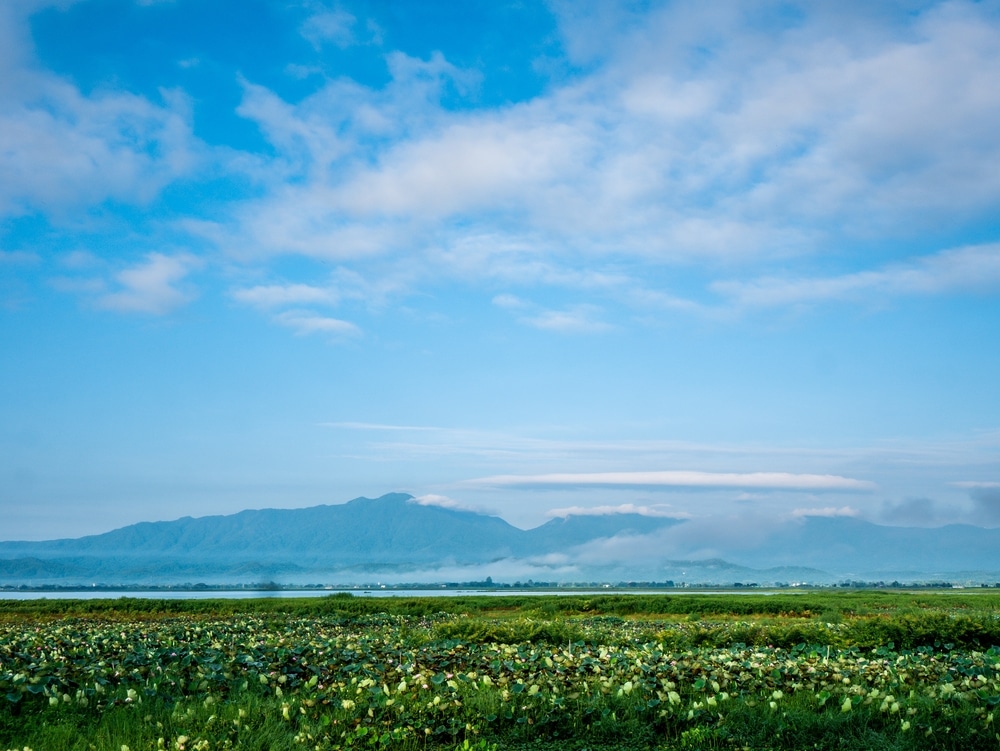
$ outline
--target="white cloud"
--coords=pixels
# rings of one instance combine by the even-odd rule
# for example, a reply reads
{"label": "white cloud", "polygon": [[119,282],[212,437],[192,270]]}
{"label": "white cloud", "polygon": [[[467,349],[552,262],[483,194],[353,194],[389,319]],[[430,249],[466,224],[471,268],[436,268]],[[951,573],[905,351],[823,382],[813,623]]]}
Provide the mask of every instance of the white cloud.
{"label": "white cloud", "polygon": [[395,431],[442,431],[447,429],[430,426],[411,426],[356,422],[344,422],[322,423],[326,426],[356,430]]}
{"label": "white cloud", "polygon": [[[542,95],[509,105],[463,109],[441,105],[446,92],[472,93],[480,81],[478,72],[460,69],[439,51],[423,59],[388,50],[389,82],[375,89],[342,77],[325,80],[313,94],[295,102],[245,79],[238,114],[258,125],[274,155],[229,152],[228,174],[249,175],[259,189],[256,198],[234,202],[210,221],[188,217],[183,225],[243,266],[258,267],[276,255],[304,255],[354,273],[381,303],[445,282],[505,289],[493,302],[508,309],[525,300],[519,323],[562,333],[606,331],[621,307],[641,310],[647,319],[677,312],[710,315],[836,300],[866,303],[900,295],[995,293],[1000,285],[998,245],[959,247],[887,265],[878,258],[879,248],[934,232],[946,238],[994,216],[1000,201],[1000,139],[993,124],[1000,120],[1000,19],[983,3],[931,3],[912,13],[853,5],[836,14],[816,4],[801,5],[796,23],[783,23],[766,8],[722,1],[705,8],[673,3],[634,11],[605,3],[556,5],[565,49],[587,72],[553,79]],[[41,210],[54,216],[107,201],[150,202],[164,186],[196,173],[208,153],[191,133],[191,105],[182,93],[164,91],[156,100],[107,89],[85,95],[67,81],[39,69],[31,54],[27,16],[37,3],[0,8],[0,141],[17,145],[0,153],[0,216]],[[325,305],[350,296],[344,287],[305,278],[296,283],[273,282],[232,292],[233,298],[262,308]],[[307,2],[301,33],[315,44],[353,45],[375,30],[333,3]],[[865,271],[850,259],[810,266],[846,269],[837,275],[805,274],[795,261],[836,255],[859,237],[875,249]],[[530,305],[552,287],[587,290],[586,305]],[[777,262],[791,271],[781,276],[757,271],[757,264]],[[685,266],[701,269],[687,278],[672,272]],[[311,75],[316,69],[291,66],[292,75]]]}
{"label": "white cloud", "polygon": [[98,307],[122,312],[137,312],[163,315],[189,302],[194,297],[191,293],[177,287],[193,269],[201,265],[198,260],[188,255],[169,256],[159,253],[148,253],[142,263],[123,270],[114,275],[117,290],[99,297],[96,302]]}
{"label": "white cloud", "polygon": [[[1000,198],[1000,139],[992,125],[1000,119],[1000,22],[984,6],[956,1],[909,14],[851,6],[838,17],[815,5],[802,6],[799,21],[782,27],[762,10],[724,2],[701,9],[671,4],[639,14],[561,7],[562,29],[571,53],[589,61],[590,73],[555,83],[534,100],[488,110],[456,111],[440,107],[441,91],[476,84],[439,54],[424,60],[390,53],[391,82],[377,91],[340,79],[295,105],[249,82],[240,113],[258,123],[279,153],[263,173],[269,194],[244,205],[216,227],[231,252],[263,257],[291,252],[350,264],[357,269],[378,260],[378,274],[399,277],[404,290],[449,278],[476,285],[486,280],[593,289],[614,305],[712,313],[696,293],[679,294],[648,272],[662,264],[744,269],[760,261],[785,260],[836,252],[845,238],[904,240],[929,229],[946,234],[993,215]],[[824,278],[801,275],[718,282],[711,289],[737,307],[766,307],[826,299],[871,300],[885,294],[946,294],[995,287],[994,247],[983,245]],[[555,330],[596,330],[605,325],[572,309],[546,311],[523,322]],[[335,13],[330,28],[341,32],[348,19]],[[521,296],[512,288],[496,304]]]}
{"label": "white cloud", "polygon": [[959,481],[952,484],[956,487],[968,489],[1000,489],[1000,482],[986,481]]}
{"label": "white cloud", "polygon": [[0,250],[0,265],[5,265],[16,266],[33,265],[39,262],[40,258],[37,254],[25,251],[6,251]]}
{"label": "white cloud", "polygon": [[32,83],[40,90],[28,101],[0,113],[0,140],[17,144],[17,148],[0,150],[0,170],[8,177],[0,183],[0,214],[19,214],[36,208],[59,216],[66,210],[99,203],[108,198],[145,204],[166,184],[191,172],[197,161],[185,113],[174,106],[160,107],[128,94],[104,94],[88,100],[67,85],[41,77]]}
{"label": "white cloud", "polygon": [[[201,145],[192,135],[190,104],[181,92],[161,90],[159,103],[126,92],[99,89],[86,96],[68,81],[37,67],[30,44],[29,16],[44,4],[17,2],[0,4],[0,77],[0,175],[0,216],[18,215],[34,211],[61,218],[76,209],[97,205],[108,199],[141,204],[152,200],[166,184],[193,173],[202,160]],[[70,3],[45,3],[65,6]]]}
{"label": "white cloud", "polygon": [[645,516],[683,519],[690,518],[690,513],[670,511],[662,507],[627,503],[616,505],[606,505],[590,507],[574,506],[570,507],[553,509],[547,512],[546,516],[564,518],[571,516],[604,516],[618,514],[635,514]]}
{"label": "white cloud", "polygon": [[305,310],[290,310],[278,314],[273,318],[276,322],[294,330],[297,335],[326,334],[334,335],[339,337],[346,336],[352,337],[360,335],[360,330],[355,324],[342,320],[324,316]]}
{"label": "white cloud", "polygon": [[288,305],[319,303],[333,304],[337,302],[338,297],[332,290],[325,288],[304,284],[278,284],[274,285],[260,285],[248,288],[234,290],[231,294],[233,298],[245,303],[266,309]]}
{"label": "white cloud", "polygon": [[425,506],[434,506],[453,510],[466,511],[491,515],[495,515],[495,512],[491,511],[469,504],[459,501],[444,495],[434,494],[425,494],[411,499],[409,503]]}
{"label": "white cloud", "polygon": [[354,28],[357,19],[348,12],[338,9],[320,11],[310,16],[303,24],[301,28],[302,35],[316,47],[321,47],[323,43],[330,42],[343,49],[355,43]]}
{"label": "white cloud", "polygon": [[598,333],[607,331],[613,328],[608,324],[597,319],[600,309],[590,305],[577,305],[564,310],[546,310],[520,320],[536,328],[562,333]]}
{"label": "white cloud", "polygon": [[833,475],[801,474],[767,472],[727,473],[690,471],[654,471],[650,472],[621,472],[557,473],[538,475],[501,475],[471,480],[466,484],[491,487],[535,488],[631,487],[658,488],[717,488],[834,491],[850,491],[871,490],[875,486],[871,482]]}
{"label": "white cloud", "polygon": [[89,270],[101,267],[103,264],[102,260],[92,252],[85,250],[75,250],[65,254],[59,258],[60,265],[67,269],[76,271],[85,270]]}
{"label": "white cloud", "polygon": [[791,516],[796,518],[817,517],[831,518],[840,517],[856,517],[860,515],[859,510],[849,506],[843,506],[841,507],[803,508],[796,508],[791,512]]}
{"label": "white cloud", "polygon": [[993,243],[953,249],[872,270],[822,278],[764,278],[746,282],[731,281],[714,283],[712,289],[740,307],[766,307],[814,304],[836,300],[877,300],[904,295],[925,295],[1000,290],[1000,244]]}
{"label": "white cloud", "polygon": [[506,294],[502,294],[493,297],[492,302],[495,305],[502,308],[511,309],[521,309],[529,306],[526,302],[514,295]]}

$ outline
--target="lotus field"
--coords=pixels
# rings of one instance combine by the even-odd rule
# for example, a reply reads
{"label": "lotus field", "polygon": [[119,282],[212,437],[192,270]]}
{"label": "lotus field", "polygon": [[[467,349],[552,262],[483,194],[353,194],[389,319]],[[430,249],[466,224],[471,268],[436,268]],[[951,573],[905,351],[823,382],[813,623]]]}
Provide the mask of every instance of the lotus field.
{"label": "lotus field", "polygon": [[309,601],[159,602],[139,601],[0,603],[0,749],[61,749],[206,751],[210,749],[594,749],[609,748],[772,749],[1000,749],[995,713],[1000,709],[1000,600],[996,596],[803,595],[779,597],[643,597],[393,600],[335,597]]}

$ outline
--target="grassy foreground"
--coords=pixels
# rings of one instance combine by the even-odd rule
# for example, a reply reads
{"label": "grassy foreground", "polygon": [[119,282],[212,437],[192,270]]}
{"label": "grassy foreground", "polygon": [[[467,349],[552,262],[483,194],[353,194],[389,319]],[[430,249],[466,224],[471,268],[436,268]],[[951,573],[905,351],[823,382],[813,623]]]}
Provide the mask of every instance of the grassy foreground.
{"label": "grassy foreground", "polygon": [[102,751],[245,749],[793,749],[1000,749],[994,713],[1000,703],[1000,596],[989,594],[813,593],[769,596],[638,596],[417,599],[368,599],[337,596],[322,599],[217,601],[0,601],[0,749],[74,749]]}

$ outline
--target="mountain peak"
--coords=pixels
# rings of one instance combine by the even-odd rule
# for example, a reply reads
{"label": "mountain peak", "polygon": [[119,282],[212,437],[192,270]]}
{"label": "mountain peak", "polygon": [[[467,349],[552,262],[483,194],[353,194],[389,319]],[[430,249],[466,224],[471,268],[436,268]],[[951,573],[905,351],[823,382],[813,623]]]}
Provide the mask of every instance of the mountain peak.
{"label": "mountain peak", "polygon": [[352,499],[343,505],[383,504],[384,505],[405,503],[411,501],[415,497],[410,494],[399,492],[390,492],[376,498],[370,498],[363,496]]}

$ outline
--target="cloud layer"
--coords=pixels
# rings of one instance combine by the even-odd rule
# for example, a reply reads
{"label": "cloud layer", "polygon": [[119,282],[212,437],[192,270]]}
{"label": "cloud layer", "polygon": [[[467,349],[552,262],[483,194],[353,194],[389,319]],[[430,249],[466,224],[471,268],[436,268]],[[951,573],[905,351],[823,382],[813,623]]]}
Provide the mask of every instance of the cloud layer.
{"label": "cloud layer", "polygon": [[689,471],[654,471],[646,472],[557,473],[538,475],[502,475],[467,481],[471,485],[494,487],[535,488],[582,488],[586,487],[623,488],[707,488],[826,491],[854,491],[875,489],[873,482],[831,475],[799,474],[770,472],[728,473]]}
{"label": "cloud layer", "polygon": [[[991,4],[955,1],[927,4],[915,12],[850,4],[833,15],[827,5],[803,4],[784,14],[773,4],[714,3],[710,9],[656,3],[640,13],[615,4],[554,5],[561,48],[578,73],[554,77],[542,94],[494,107],[476,106],[473,94],[483,72],[460,68],[440,49],[421,57],[390,48],[380,49],[389,80],[379,87],[332,75],[298,98],[244,77],[237,115],[260,130],[268,148],[260,152],[208,147],[193,135],[191,101],[184,91],[162,88],[157,101],[110,87],[87,93],[39,66],[30,53],[28,18],[47,3],[5,5],[0,24],[8,52],[0,60],[0,138],[18,147],[0,152],[0,218],[42,211],[54,219],[111,201],[147,205],[173,184],[210,172],[254,185],[254,190],[206,216],[199,209],[175,219],[192,243],[251,271],[258,283],[231,287],[228,294],[294,331],[358,331],[357,312],[329,315],[318,310],[354,303],[403,305],[406,299],[452,283],[483,289],[520,324],[554,334],[600,334],[637,321],[680,314],[714,317],[835,301],[870,306],[911,295],[995,294],[1000,288],[1000,245],[956,243],[962,232],[992,220],[1000,203],[1000,139],[993,124],[1000,120],[1000,20]],[[357,9],[309,7],[297,30],[316,49],[382,45],[377,22]],[[289,255],[314,259],[334,274],[335,282],[309,275],[284,278],[272,269]],[[126,297],[110,298],[105,306],[124,312],[169,313],[195,294],[144,306]],[[898,244],[920,239],[923,250],[899,258]],[[541,288],[564,302],[530,302]],[[876,252],[844,251],[857,243]]]}

